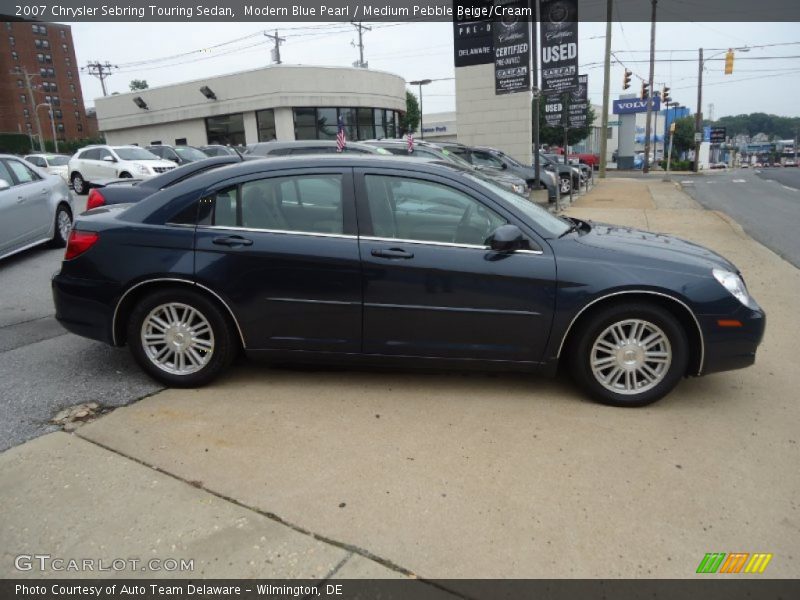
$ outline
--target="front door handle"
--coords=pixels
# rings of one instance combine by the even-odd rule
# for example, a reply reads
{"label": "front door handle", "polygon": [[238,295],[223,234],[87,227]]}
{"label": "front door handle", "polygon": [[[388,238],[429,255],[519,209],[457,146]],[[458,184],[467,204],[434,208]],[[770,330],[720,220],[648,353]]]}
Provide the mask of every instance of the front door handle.
{"label": "front door handle", "polygon": [[414,257],[414,254],[401,248],[391,248],[387,249],[375,249],[371,250],[371,256],[392,259],[410,259]]}
{"label": "front door handle", "polygon": [[253,244],[252,240],[237,235],[228,236],[218,237],[213,239],[212,243],[218,245],[222,245],[231,247],[240,246],[249,246]]}

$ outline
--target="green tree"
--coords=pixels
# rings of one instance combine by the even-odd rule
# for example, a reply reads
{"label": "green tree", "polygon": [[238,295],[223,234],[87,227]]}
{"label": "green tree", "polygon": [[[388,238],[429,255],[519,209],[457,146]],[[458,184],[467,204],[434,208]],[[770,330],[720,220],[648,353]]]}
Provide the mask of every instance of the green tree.
{"label": "green tree", "polygon": [[763,113],[751,113],[721,117],[715,121],[705,121],[705,125],[725,127],[727,136],[732,137],[741,134],[752,137],[760,133],[766,134],[769,138],[788,139],[793,138],[800,125],[800,117],[787,117]]}
{"label": "green tree", "polygon": [[401,133],[416,132],[420,121],[420,115],[419,104],[416,95],[409,91],[406,91],[406,111],[400,121]]}
{"label": "green tree", "polygon": [[130,91],[133,92],[143,90],[145,90],[149,88],[148,82],[145,80],[133,79],[129,84]]}
{"label": "green tree", "polygon": [[675,120],[675,130],[673,142],[673,156],[677,156],[682,152],[695,148],[694,136],[695,132],[695,120],[693,116],[688,116]]}
{"label": "green tree", "polygon": [[[544,107],[545,103],[543,99],[539,106],[540,136],[540,143],[553,146],[562,146],[564,138],[563,127],[550,127],[545,124],[545,112]],[[574,145],[584,140],[591,134],[595,117],[595,113],[590,103],[587,103],[586,116],[586,126],[579,128],[570,128],[568,131],[568,145]],[[535,102],[532,107],[532,111],[535,110]]]}

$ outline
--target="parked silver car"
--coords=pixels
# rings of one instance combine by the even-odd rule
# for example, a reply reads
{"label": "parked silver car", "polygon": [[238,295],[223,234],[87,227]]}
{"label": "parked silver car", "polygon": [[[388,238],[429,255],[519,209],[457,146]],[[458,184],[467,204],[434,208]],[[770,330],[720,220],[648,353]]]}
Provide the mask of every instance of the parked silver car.
{"label": "parked silver car", "polygon": [[71,231],[75,208],[68,186],[60,176],[49,174],[43,170],[15,156],[0,154],[0,259],[40,244],[49,243],[60,247],[66,244]]}

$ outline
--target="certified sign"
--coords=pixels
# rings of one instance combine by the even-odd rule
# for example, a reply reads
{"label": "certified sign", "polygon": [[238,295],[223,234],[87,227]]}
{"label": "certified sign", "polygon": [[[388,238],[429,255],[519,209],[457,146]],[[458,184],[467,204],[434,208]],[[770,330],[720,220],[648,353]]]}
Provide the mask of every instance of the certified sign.
{"label": "certified sign", "polygon": [[541,54],[542,88],[543,94],[558,94],[578,88],[578,11],[577,0],[541,0]]}

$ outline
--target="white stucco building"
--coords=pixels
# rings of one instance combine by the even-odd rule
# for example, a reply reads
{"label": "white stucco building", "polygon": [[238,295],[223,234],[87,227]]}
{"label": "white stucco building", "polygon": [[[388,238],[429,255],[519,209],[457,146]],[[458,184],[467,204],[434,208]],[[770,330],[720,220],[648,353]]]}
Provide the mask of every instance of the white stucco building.
{"label": "white stucco building", "polygon": [[239,145],[275,139],[282,141],[298,139],[335,139],[338,120],[342,116],[349,140],[399,136],[399,115],[406,110],[404,78],[385,72],[358,68],[276,65],[267,67],[95,99],[99,128],[109,144],[185,144],[198,146],[216,143]]}

